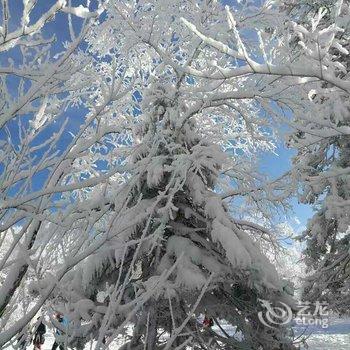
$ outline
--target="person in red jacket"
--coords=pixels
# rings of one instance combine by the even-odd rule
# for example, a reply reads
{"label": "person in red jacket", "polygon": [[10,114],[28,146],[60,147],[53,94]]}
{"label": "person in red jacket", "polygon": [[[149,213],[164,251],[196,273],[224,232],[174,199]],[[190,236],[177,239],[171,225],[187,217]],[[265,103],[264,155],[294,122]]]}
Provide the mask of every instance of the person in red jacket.
{"label": "person in red jacket", "polygon": [[209,317],[205,314],[205,316],[203,322],[203,328],[209,328],[213,326],[213,319]]}

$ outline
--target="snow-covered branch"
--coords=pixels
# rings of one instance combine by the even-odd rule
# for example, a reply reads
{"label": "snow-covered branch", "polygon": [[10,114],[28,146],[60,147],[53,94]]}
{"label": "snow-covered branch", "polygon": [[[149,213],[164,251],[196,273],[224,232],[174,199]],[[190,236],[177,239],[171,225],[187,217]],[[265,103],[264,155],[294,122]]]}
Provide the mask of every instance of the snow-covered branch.
{"label": "snow-covered branch", "polygon": [[[307,77],[315,77],[334,86],[350,94],[350,81],[338,78],[334,72],[330,72],[327,66],[320,60],[319,62],[309,61],[292,63],[286,62],[282,65],[274,64],[270,62],[259,63],[243,52],[246,52],[245,45],[242,40],[238,40],[241,48],[241,52],[237,52],[231,49],[225,44],[219,41],[215,40],[199,31],[196,26],[185,19],[181,18],[183,23],[206,44],[231,57],[237,59],[244,61],[246,64],[238,67],[234,69],[217,66],[217,72],[211,73],[202,72],[190,67],[185,68],[186,72],[192,75],[220,80],[240,77],[249,74],[257,74],[277,76],[287,76],[304,78]],[[227,6],[226,8],[232,17],[232,14]],[[239,33],[237,36],[240,39]],[[234,30],[238,33],[237,29]],[[316,37],[314,40],[318,40]],[[322,35],[323,33],[318,34]]]}

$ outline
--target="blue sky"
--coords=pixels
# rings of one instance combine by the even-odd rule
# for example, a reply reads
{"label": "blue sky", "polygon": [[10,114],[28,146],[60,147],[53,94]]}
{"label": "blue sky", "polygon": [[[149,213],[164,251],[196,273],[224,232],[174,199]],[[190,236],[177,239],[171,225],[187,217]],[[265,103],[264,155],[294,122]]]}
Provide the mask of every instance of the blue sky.
{"label": "blue sky", "polygon": [[[58,13],[53,20],[46,24],[43,32],[46,39],[56,36],[56,40],[52,47],[52,55],[62,51],[64,42],[70,41],[70,37],[67,20],[67,14],[63,13]],[[45,141],[49,136],[58,131],[64,120],[68,115],[68,121],[67,130],[75,134],[78,131],[83,119],[85,113],[84,109],[70,108],[64,115],[60,116],[54,124],[50,124],[35,140],[32,145],[39,144]],[[23,0],[11,0],[9,3],[10,18],[9,23],[9,31],[17,29],[20,23],[23,9]],[[30,24],[35,23],[39,17],[49,9],[55,2],[54,0],[38,0],[36,5],[30,16]],[[21,65],[20,55],[16,47],[7,53],[1,53],[0,58],[0,64],[5,65],[9,57],[14,60],[15,65]],[[32,191],[41,189],[43,184],[47,176],[46,170],[38,173],[32,184]],[[12,120],[7,123],[7,127],[13,139],[18,141],[18,120]],[[60,140],[58,146],[62,152],[73,139],[69,132],[64,132]],[[13,92],[13,96],[17,95],[18,81],[20,80],[12,76],[8,81],[10,88]],[[82,19],[73,16],[73,26],[78,34],[82,24]],[[30,116],[21,116],[21,121],[24,126],[29,124]],[[72,0],[72,6],[78,6],[84,2],[80,0]],[[6,138],[5,130],[0,129],[0,140]],[[22,184],[18,182],[18,185],[11,189],[10,194],[16,192],[16,188]],[[2,22],[2,8],[0,8],[0,18]],[[3,169],[0,163],[0,174]],[[43,153],[46,149],[44,149],[39,153]]]}
{"label": "blue sky", "polygon": [[[276,150],[276,154],[264,154],[261,159],[261,169],[273,177],[277,177],[281,175],[286,171],[290,169],[291,161],[294,151],[287,149],[281,141]],[[53,47],[53,51],[59,52],[63,47],[63,43],[70,39],[67,21],[67,15],[63,13],[59,13],[55,18],[45,26],[44,34],[48,37],[55,35],[57,40]],[[305,225],[307,220],[313,214],[310,206],[299,204],[295,198],[292,203],[295,214],[300,223],[294,222],[290,223],[296,231],[300,231]],[[69,125],[68,129],[74,133],[78,130],[83,118],[85,111],[81,109],[69,109]],[[9,0],[10,12],[12,17],[10,22],[15,26],[20,20],[20,16],[23,7],[22,0]],[[38,0],[35,8],[30,19],[34,22],[42,13],[50,8],[55,0]],[[65,133],[60,142],[60,148],[63,149],[70,143],[71,137],[69,133]],[[82,20],[73,16],[74,20],[73,25],[77,32],[81,26]],[[44,172],[39,176],[37,184],[34,184],[33,190],[40,186],[45,177]],[[72,6],[84,5],[86,1],[76,0],[72,0]],[[40,142],[48,137],[44,132],[38,140]],[[51,133],[56,131],[53,125],[46,133]],[[224,0],[225,4],[233,4],[235,1]],[[15,132],[15,126],[10,124],[10,128]],[[13,80],[14,89],[17,83]],[[0,139],[3,137],[0,130]],[[12,57],[16,58],[16,54],[13,54]],[[1,58],[4,59],[4,54]]]}
{"label": "blue sky", "polygon": [[[292,157],[297,153],[293,150],[286,148],[283,142],[280,142],[277,146],[276,150],[276,154],[271,153],[267,153],[262,156],[261,161],[261,169],[265,172],[269,174],[274,178],[282,175],[291,168]],[[295,216],[300,223],[293,221],[289,222],[296,232],[300,232],[304,228],[306,224],[308,219],[312,216],[312,209],[310,205],[305,205],[298,202],[297,198],[293,198],[291,202]]]}

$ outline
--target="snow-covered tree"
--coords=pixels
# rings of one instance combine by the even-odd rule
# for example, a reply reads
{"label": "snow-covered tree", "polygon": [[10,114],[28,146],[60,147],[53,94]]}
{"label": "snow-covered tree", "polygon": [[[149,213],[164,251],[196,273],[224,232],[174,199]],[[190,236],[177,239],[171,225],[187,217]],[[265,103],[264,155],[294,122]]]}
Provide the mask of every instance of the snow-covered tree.
{"label": "snow-covered tree", "polygon": [[[109,83],[110,89],[114,88],[113,80],[119,78],[123,85],[131,85],[132,89],[124,98],[115,101],[101,120],[101,128],[113,125],[123,135],[115,135],[108,149],[107,169],[123,169],[124,174],[109,183],[104,191],[97,187],[92,199],[99,205],[102,198],[105,203],[106,216],[89,219],[94,224],[92,244],[104,242],[102,251],[98,251],[61,280],[62,287],[56,293],[68,303],[65,310],[74,330],[72,337],[86,339],[87,334],[96,336],[101,344],[104,334],[112,338],[130,324],[134,325],[130,342],[124,347],[154,349],[167,339],[167,347],[184,343],[197,347],[211,341],[213,346],[258,348],[267,344],[277,348],[283,341],[280,334],[264,330],[256,323],[257,297],[268,298],[273,294],[276,300],[287,298],[272,265],[261,254],[253,242],[260,236],[270,239],[266,230],[253,222],[245,220],[248,215],[258,212],[265,216],[269,215],[270,204],[277,205],[272,186],[266,192],[254,175],[254,160],[258,150],[268,150],[273,147],[266,120],[259,117],[260,109],[243,93],[237,92],[237,97],[225,98],[225,104],[219,100],[231,89],[227,84],[211,84],[208,79],[191,80],[180,68],[192,64],[207,65],[207,55],[223,60],[223,55],[201,47],[201,41],[175,16],[169,29],[165,25],[168,11],[160,1],[151,5],[138,3],[128,6],[122,4],[109,8],[108,16],[91,36],[89,49],[94,57],[98,57],[97,68]],[[232,337],[220,336],[212,332],[200,336],[195,316],[206,310],[215,318],[223,318],[244,334],[244,341],[239,342]],[[171,6],[179,9],[183,15],[189,13],[209,29],[216,30],[213,25],[219,18],[225,26],[227,18],[216,15],[217,7],[209,4],[204,14],[187,2],[175,2]],[[233,196],[242,208],[231,218],[221,199]],[[92,168],[95,159],[87,158],[78,166],[84,170]],[[163,54],[171,56],[177,68],[164,61]],[[99,291],[107,295],[101,305],[96,301]],[[107,94],[101,88],[96,99],[105,99]],[[235,191],[227,190],[233,180],[235,184]],[[91,201],[92,192],[88,192],[84,201]],[[92,126],[88,133],[96,132],[98,124]],[[193,333],[192,337],[182,337],[185,332]],[[114,33],[115,41],[109,41],[110,33]],[[77,232],[64,233],[76,236]],[[165,331],[163,338],[158,335]],[[82,319],[88,323],[81,325]]]}
{"label": "snow-covered tree", "polygon": [[[305,53],[294,54],[295,33],[303,33],[304,27],[290,22],[288,15],[270,1],[260,7],[248,6],[244,2],[226,10],[216,0],[134,1],[105,1],[94,13],[85,7],[63,8],[65,12],[85,18],[87,25],[78,37],[70,25],[73,46],[55,60],[65,59],[61,69],[56,60],[38,61],[38,69],[52,72],[52,80],[44,80],[42,90],[24,88],[23,111],[13,109],[20,142],[4,140],[1,216],[2,241],[11,233],[13,240],[2,261],[5,280],[1,290],[5,304],[1,316],[0,346],[11,340],[41,309],[48,313],[58,309],[71,321],[64,331],[66,344],[80,348],[89,340],[97,340],[96,349],[120,337],[124,338],[124,349],[208,348],[213,349],[292,349],[292,340],[285,328],[268,329],[258,321],[259,298],[292,304],[284,281],[279,279],[274,267],[263,254],[267,250],[278,249],[278,226],[274,226],[276,214],[293,191],[285,176],[271,180],[259,171],[259,155],[263,152],[273,152],[278,130],[274,124],[284,121],[305,131],[313,129],[291,120],[290,110],[305,121],[313,114],[323,116],[320,106],[309,99],[309,91],[325,82],[334,88],[334,93],[350,91],[350,85],[343,77],[335,74],[341,68],[322,60],[315,61],[316,50],[313,42],[303,41]],[[21,297],[17,288],[19,284],[30,294],[31,305],[20,320],[9,322],[12,311]],[[201,332],[196,319],[205,312],[216,321],[220,333],[211,329]],[[62,115],[69,118],[41,142],[40,133]],[[237,334],[229,334],[222,328],[221,321],[228,323]],[[70,131],[71,141],[64,143],[60,139]],[[75,119],[81,128],[74,129],[68,123]],[[342,126],[332,126],[335,132],[343,132]],[[22,113],[29,116],[24,127]],[[96,18],[105,9],[98,24]],[[3,119],[5,129],[10,119]],[[84,37],[80,50],[75,50]],[[15,104],[10,99],[8,109]]]}
{"label": "snow-covered tree", "polygon": [[[101,9],[96,8],[96,12],[87,12],[89,16],[80,8],[68,7],[70,1],[60,0],[51,2],[51,6],[44,12],[33,0],[13,1],[3,0],[0,15],[1,22],[0,31],[0,100],[0,282],[0,330],[4,329],[14,322],[13,315],[18,315],[16,310],[25,298],[24,282],[28,273],[39,273],[34,256],[38,249],[38,233],[49,219],[44,211],[48,210],[50,190],[57,185],[64,174],[61,162],[67,162],[67,152],[62,152],[64,134],[67,130],[67,123],[61,115],[75,103],[67,94],[78,90],[82,94],[83,81],[75,82],[70,79],[81,67],[71,58],[96,17],[101,13]],[[57,45],[55,36],[49,36],[45,29],[50,21],[61,11],[69,13],[65,16],[71,38],[70,42],[65,42],[63,50]],[[79,23],[80,32],[76,32],[72,23],[72,16],[89,17]]]}
{"label": "snow-covered tree", "polygon": [[[291,136],[291,145],[297,149],[298,153],[294,160],[295,173],[301,181],[302,189],[301,202],[315,205],[315,213],[308,223],[307,228],[302,237],[306,241],[305,260],[309,275],[305,283],[304,298],[311,301],[323,299],[327,301],[334,310],[343,313],[348,313],[350,309],[349,289],[350,285],[350,256],[349,251],[350,229],[349,204],[350,194],[350,139],[349,94],[345,92],[334,91],[334,87],[329,84],[324,84],[317,89],[310,91],[310,100],[322,110],[322,118],[311,118],[307,121],[298,120],[299,130]],[[297,17],[305,23],[304,31],[299,31],[299,43],[309,42],[319,46],[319,58],[315,57],[316,61],[323,60],[326,69],[334,68],[334,75],[342,79],[348,79],[349,61],[349,35],[350,3],[346,1],[330,1],[306,2],[302,4],[290,2],[288,6],[292,15]],[[321,36],[322,40],[315,40]]]}

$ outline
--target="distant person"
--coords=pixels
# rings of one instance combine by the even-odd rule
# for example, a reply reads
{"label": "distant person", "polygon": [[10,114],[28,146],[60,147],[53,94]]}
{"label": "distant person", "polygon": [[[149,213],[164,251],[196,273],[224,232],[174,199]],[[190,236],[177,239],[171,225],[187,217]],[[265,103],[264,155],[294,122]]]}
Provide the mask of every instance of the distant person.
{"label": "distant person", "polygon": [[41,350],[41,346],[43,345],[45,340],[46,326],[43,324],[42,319],[43,318],[39,317],[37,318],[37,322],[34,329],[34,339],[33,337],[34,350]]}
{"label": "distant person", "polygon": [[[57,321],[63,326],[67,326],[68,324],[68,322],[66,318],[60,313],[56,313],[55,318],[56,316]],[[55,341],[52,347],[52,350],[56,350],[58,346],[60,350],[64,350],[64,346],[58,340],[57,342],[57,338],[55,338]],[[62,335],[62,331],[58,329],[56,331],[56,335],[60,336]]]}
{"label": "distant person", "polygon": [[209,317],[206,314],[203,321],[203,328],[211,328],[214,324],[213,319]]}

